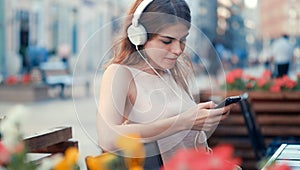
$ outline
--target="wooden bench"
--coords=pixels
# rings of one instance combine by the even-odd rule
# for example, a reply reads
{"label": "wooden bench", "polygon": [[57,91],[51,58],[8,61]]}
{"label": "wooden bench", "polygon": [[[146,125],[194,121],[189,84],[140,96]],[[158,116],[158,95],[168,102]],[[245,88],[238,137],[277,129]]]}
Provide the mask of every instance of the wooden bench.
{"label": "wooden bench", "polygon": [[[78,141],[73,139],[72,128],[71,126],[61,126],[59,127],[55,127],[42,132],[37,133],[23,138],[28,154],[40,154],[45,155],[38,158],[40,159],[35,160],[35,159],[31,161],[39,161],[46,157],[59,153],[64,154],[67,148],[71,147],[75,147],[78,148]],[[5,115],[1,116],[0,114],[0,123],[4,120],[5,120],[6,116]],[[1,135],[0,138],[1,140]]]}
{"label": "wooden bench", "polygon": [[[299,124],[300,120],[300,92],[282,93],[256,92],[249,92],[249,101],[256,114],[256,119],[262,133],[266,145],[269,145],[275,138],[287,138],[291,137],[300,140],[300,128]],[[218,127],[208,141],[211,146],[223,143],[227,143],[232,144],[235,148],[235,156],[241,157],[243,160],[242,169],[252,170],[257,168],[258,161],[255,159],[255,155],[249,138],[247,129],[243,115],[241,111],[240,105],[237,104],[231,111],[229,117],[220,123]],[[225,96],[221,93],[216,92],[213,94],[203,90],[200,94],[201,101],[206,101],[210,100],[211,96],[218,96],[222,98],[233,95],[239,95],[243,92],[228,92]]]}
{"label": "wooden bench", "polygon": [[43,82],[51,87],[60,87],[60,92],[59,96],[62,98],[65,98],[65,89],[73,86],[74,85],[84,85],[87,95],[89,94],[90,85],[89,80],[85,78],[87,77],[74,79],[73,75],[69,72],[68,67],[61,61],[50,61],[42,63],[41,64],[39,68],[42,74],[42,76]]}
{"label": "wooden bench", "polygon": [[[72,127],[68,126],[63,126],[61,127],[56,127],[40,133],[30,136],[24,138],[24,141],[29,153],[32,153],[45,154],[45,157],[46,157],[59,153],[64,153],[66,149],[70,147],[74,147],[78,148],[78,141],[72,139]],[[43,157],[36,160],[33,161],[38,161],[42,159]]]}

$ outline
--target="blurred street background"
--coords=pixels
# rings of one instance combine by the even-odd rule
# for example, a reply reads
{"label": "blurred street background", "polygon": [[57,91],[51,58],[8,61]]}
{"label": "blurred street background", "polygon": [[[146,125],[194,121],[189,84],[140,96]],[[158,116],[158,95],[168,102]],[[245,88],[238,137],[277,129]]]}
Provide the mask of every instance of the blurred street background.
{"label": "blurred street background", "polygon": [[[90,155],[96,155],[102,152],[96,145],[96,117],[98,93],[101,80],[101,66],[111,54],[111,46],[117,35],[121,30],[122,20],[126,11],[133,0],[6,0],[0,0],[0,117],[19,104],[25,105],[27,118],[24,123],[25,135],[30,135],[53,127],[69,125],[73,127],[73,138],[79,141],[79,147],[81,158]],[[202,51],[208,45],[213,46],[222,65],[221,71],[226,72],[239,67],[251,75],[258,76],[265,70],[274,71],[274,59],[271,53],[273,42],[283,35],[288,35],[288,40],[292,47],[293,58],[291,58],[288,76],[295,80],[300,72],[300,0],[186,0],[190,5],[192,13],[192,25],[202,32],[191,32],[189,47],[200,59],[192,59],[196,66],[197,78],[199,90],[209,88],[220,84],[210,84],[206,77],[207,73],[216,64],[208,57],[208,52]],[[64,94],[61,96],[60,86],[52,88],[45,82],[44,73],[40,71],[42,64],[49,62],[60,62],[64,64],[64,68],[74,81],[74,86],[65,89]],[[35,86],[47,88],[37,92],[37,96],[28,95],[31,91],[35,92]],[[199,43],[203,38],[203,33],[206,37],[206,43]],[[216,79],[221,79],[220,72],[216,71]],[[57,68],[58,64],[52,67]]]}
{"label": "blurred street background", "polygon": [[[71,126],[72,128],[73,136],[72,140],[77,140],[79,143],[80,158],[79,161],[81,169],[85,169],[84,157],[89,156],[94,156],[98,155],[103,152],[97,147],[96,120],[97,102],[93,95],[86,97],[83,90],[79,90],[73,94],[80,97],[74,98],[69,97],[63,99],[57,98],[53,98],[47,99],[40,101],[20,103],[21,102],[0,102],[0,116],[6,115],[12,111],[12,110],[21,105],[24,106],[24,120],[21,120],[22,124],[22,129],[25,137],[31,136],[36,134],[40,134],[47,131],[57,127],[66,126]],[[33,155],[33,160],[39,157],[38,153],[37,155]]]}

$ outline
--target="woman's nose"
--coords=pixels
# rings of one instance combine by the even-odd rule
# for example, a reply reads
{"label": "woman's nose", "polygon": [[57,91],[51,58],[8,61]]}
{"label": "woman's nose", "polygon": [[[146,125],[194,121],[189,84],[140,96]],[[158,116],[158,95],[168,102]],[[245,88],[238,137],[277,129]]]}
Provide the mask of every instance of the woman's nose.
{"label": "woman's nose", "polygon": [[181,55],[183,51],[182,48],[181,42],[178,40],[174,41],[173,42],[173,43],[171,47],[171,52],[177,56]]}

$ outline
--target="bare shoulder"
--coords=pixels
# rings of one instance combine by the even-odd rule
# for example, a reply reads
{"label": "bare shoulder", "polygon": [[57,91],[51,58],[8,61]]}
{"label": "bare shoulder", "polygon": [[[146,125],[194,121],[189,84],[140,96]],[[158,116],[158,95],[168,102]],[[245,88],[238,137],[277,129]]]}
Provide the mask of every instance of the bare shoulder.
{"label": "bare shoulder", "polygon": [[128,82],[129,81],[132,79],[132,75],[130,71],[127,66],[126,66],[119,64],[112,64],[108,66],[104,72],[103,76],[103,80],[109,80],[113,79],[115,80],[120,82],[118,83],[124,83],[124,81]]}
{"label": "bare shoulder", "polygon": [[112,65],[108,66],[104,72],[101,82],[101,92],[102,96],[109,96],[119,100],[124,99],[125,102],[125,98],[129,95],[130,96],[132,95],[134,88],[133,77],[131,73],[131,72],[127,66],[116,64],[110,64]]}

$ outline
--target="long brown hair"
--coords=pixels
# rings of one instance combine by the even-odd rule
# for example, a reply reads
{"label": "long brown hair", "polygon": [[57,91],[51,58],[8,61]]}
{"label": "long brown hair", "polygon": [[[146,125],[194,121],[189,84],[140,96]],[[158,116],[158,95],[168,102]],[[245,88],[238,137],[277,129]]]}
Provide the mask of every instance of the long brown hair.
{"label": "long brown hair", "polygon": [[[153,0],[145,9],[142,14],[138,22],[143,25],[146,29],[148,33],[148,40],[155,36],[161,29],[179,22],[185,24],[189,29],[191,25],[191,19],[190,10],[185,0]],[[127,29],[131,24],[132,18],[134,13],[136,9],[143,0],[136,0],[131,7],[129,11],[124,25],[123,36],[114,47],[114,54],[113,58],[109,61],[108,65],[115,63],[116,64],[134,65],[142,61],[141,57],[136,53],[136,47],[129,40],[127,34]],[[182,53],[182,56],[178,58],[178,62],[176,64],[174,68],[170,69],[170,71],[175,80],[179,85],[183,87],[185,91],[189,92],[188,88],[187,79],[186,79],[192,66],[190,60],[188,56]],[[139,47],[143,49],[143,46]]]}

